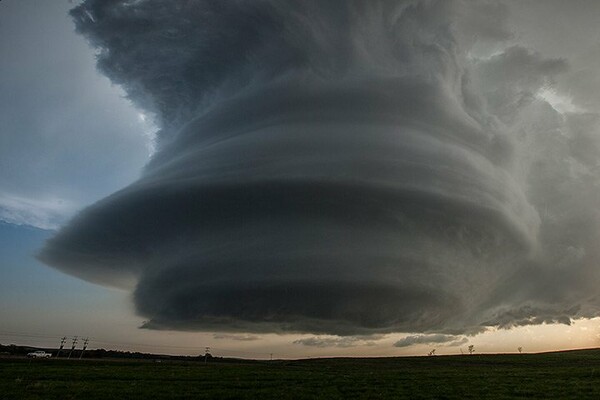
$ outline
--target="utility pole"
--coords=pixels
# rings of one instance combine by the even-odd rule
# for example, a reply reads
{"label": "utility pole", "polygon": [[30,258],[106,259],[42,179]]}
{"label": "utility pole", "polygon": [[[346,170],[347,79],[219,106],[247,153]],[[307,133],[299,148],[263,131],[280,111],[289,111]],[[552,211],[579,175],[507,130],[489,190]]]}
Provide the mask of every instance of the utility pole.
{"label": "utility pole", "polygon": [[79,357],[79,359],[81,359],[85,350],[86,350],[89,340],[90,339],[86,337],[84,340],[83,345],[83,347]]}
{"label": "utility pole", "polygon": [[273,353],[270,353],[270,361],[274,360],[273,359]]}
{"label": "utility pole", "polygon": [[62,351],[67,338],[64,335],[61,339],[60,346],[56,356],[58,358],[61,352]]}
{"label": "utility pole", "polygon": [[208,347],[205,347],[205,364],[206,364],[208,356],[210,355],[210,347],[206,346]]}
{"label": "utility pole", "polygon": [[78,336],[75,336],[72,340],[72,346],[68,356],[68,359],[70,359],[73,352],[76,346],[78,340]]}

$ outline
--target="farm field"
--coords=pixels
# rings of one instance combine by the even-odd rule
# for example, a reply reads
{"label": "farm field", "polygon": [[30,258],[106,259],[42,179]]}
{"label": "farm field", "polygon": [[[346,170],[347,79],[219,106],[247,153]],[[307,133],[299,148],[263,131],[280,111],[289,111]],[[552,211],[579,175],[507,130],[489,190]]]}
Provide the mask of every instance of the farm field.
{"label": "farm field", "polygon": [[148,399],[344,399],[353,398],[376,399],[506,399],[510,398],[569,399],[600,399],[600,350],[575,351],[539,354],[485,355],[388,358],[342,358],[263,362],[253,361],[234,363],[171,362],[92,360],[32,360],[17,358],[0,358],[0,399]]}

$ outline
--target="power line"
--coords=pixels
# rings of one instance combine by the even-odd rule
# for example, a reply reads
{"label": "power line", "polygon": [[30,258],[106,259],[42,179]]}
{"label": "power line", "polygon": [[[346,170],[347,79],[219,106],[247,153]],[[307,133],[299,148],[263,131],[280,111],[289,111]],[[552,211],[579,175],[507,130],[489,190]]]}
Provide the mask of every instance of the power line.
{"label": "power line", "polygon": [[0,331],[0,336],[8,336],[23,337],[44,338],[48,338],[57,339],[62,337],[59,335],[51,335],[35,334],[31,334],[16,332],[12,332]]}
{"label": "power line", "polygon": [[[86,350],[89,341],[102,345],[112,345],[122,347],[137,347],[160,350],[161,349],[185,350],[191,352],[199,353],[204,349],[206,355],[206,346],[190,346],[159,344],[148,344],[133,342],[128,342],[105,340],[101,338],[89,336],[83,340],[84,350]],[[248,350],[237,350],[218,347],[209,347],[209,350],[227,354],[231,356],[241,356],[245,355],[272,359],[274,355],[281,357],[297,358],[296,356],[280,353],[264,352]],[[0,331],[0,337],[43,339],[61,340],[61,344],[57,356],[63,350],[67,337],[58,335],[20,332],[12,331]],[[75,348],[78,341],[78,336],[74,336],[72,340],[72,345],[68,357],[70,358]]]}
{"label": "power line", "polygon": [[[152,347],[167,348],[189,350],[195,349],[196,350],[200,350],[205,348],[205,346],[185,346],[177,345],[155,344],[146,344],[134,342],[115,341],[107,340],[97,337],[88,336],[88,338],[96,343],[119,345],[128,345],[142,347]],[[52,339],[59,339],[62,337],[58,335],[30,334],[28,333],[0,331],[0,336],[5,336],[5,335],[17,337],[47,338]],[[220,348],[213,348],[215,350],[226,352],[241,352],[254,354],[269,355],[269,352],[242,351]]]}

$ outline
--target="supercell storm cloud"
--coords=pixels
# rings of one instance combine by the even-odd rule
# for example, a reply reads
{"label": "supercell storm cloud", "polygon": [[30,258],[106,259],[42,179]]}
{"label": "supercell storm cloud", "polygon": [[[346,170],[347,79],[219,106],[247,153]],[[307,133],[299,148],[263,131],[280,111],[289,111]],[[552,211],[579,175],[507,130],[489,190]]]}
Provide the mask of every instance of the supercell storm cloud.
{"label": "supercell storm cloud", "polygon": [[[147,328],[260,332],[304,332],[352,335],[392,332],[474,333],[488,326],[510,327],[524,324],[558,322],[597,315],[599,200],[599,117],[591,112],[559,113],[537,94],[569,70],[568,59],[549,59],[524,46],[499,46],[513,36],[507,27],[508,7],[494,2],[442,1],[245,1],[88,0],[71,11],[78,30],[97,49],[99,70],[125,89],[136,105],[155,115],[160,128],[156,153],[138,181],[82,211],[47,244],[38,257],[51,266],[93,282],[132,288],[137,312],[148,319]],[[504,49],[490,57],[478,58],[473,49],[482,43]]]}

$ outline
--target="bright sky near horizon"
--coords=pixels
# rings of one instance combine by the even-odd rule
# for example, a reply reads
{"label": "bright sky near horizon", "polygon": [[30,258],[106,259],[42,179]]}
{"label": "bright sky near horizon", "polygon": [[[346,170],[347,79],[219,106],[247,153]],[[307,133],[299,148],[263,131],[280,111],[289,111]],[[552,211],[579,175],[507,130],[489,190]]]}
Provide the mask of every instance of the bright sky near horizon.
{"label": "bright sky near horizon", "polygon": [[233,1],[226,7],[207,0],[179,7],[162,0],[136,2],[5,0],[0,3],[0,343],[55,346],[61,336],[91,337],[91,347],[178,354],[199,354],[209,345],[215,355],[250,357],[382,356],[461,353],[472,343],[478,352],[546,351],[600,346],[600,245],[600,3],[595,1],[375,1],[370,6],[331,1],[331,7],[312,1],[287,6],[268,1],[252,7]]}

